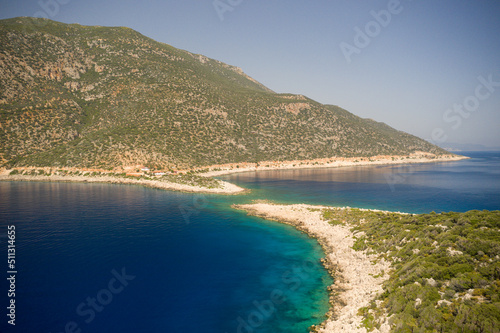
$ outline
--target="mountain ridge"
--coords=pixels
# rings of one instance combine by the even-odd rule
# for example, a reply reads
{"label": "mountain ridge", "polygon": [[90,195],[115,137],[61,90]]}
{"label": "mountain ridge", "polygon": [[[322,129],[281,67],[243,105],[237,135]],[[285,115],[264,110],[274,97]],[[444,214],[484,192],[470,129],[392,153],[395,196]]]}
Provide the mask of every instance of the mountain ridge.
{"label": "mountain ridge", "polygon": [[[440,156],[448,152],[421,139],[372,120],[363,119],[337,106],[322,104],[302,95],[276,93],[245,74],[241,68],[161,43],[125,27],[84,26],[30,18],[14,18],[0,21],[0,140],[4,143],[0,149],[0,165],[7,167],[21,166],[98,168],[109,169],[131,165],[145,165],[160,169],[186,169],[218,164],[283,160],[310,160],[319,158],[388,155],[408,155],[419,150]],[[25,26],[38,21],[37,29],[31,31]]]}

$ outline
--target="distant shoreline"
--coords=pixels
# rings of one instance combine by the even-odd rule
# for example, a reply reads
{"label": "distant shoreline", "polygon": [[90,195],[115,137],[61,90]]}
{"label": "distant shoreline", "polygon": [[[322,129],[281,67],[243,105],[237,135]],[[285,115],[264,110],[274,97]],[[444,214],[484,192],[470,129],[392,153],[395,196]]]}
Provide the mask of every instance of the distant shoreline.
{"label": "distant shoreline", "polygon": [[[218,180],[220,187],[214,188],[171,182],[159,179],[148,179],[119,177],[111,175],[113,172],[92,169],[49,167],[21,167],[12,169],[0,169],[0,181],[27,181],[60,182],[99,183],[126,184],[139,185],[159,189],[193,193],[231,195],[248,193],[249,190],[225,181]],[[310,160],[260,162],[256,163],[240,163],[216,165],[188,170],[178,170],[179,175],[191,172],[203,177],[213,177],[235,173],[276,170],[306,169],[317,168],[335,168],[353,166],[390,165],[422,163],[451,162],[470,158],[465,156],[451,154],[443,155],[437,155],[421,152],[408,155],[382,155],[371,157],[354,157],[348,158],[338,157]],[[88,173],[83,175],[27,175],[17,174],[13,175],[9,173],[16,169],[25,170],[48,170],[61,169],[74,172]],[[88,175],[93,171],[100,171],[104,173],[98,176]]]}
{"label": "distant shoreline", "polygon": [[246,193],[248,190],[227,182],[221,181],[220,180],[221,188],[210,188],[163,181],[159,180],[135,179],[107,176],[80,176],[72,175],[64,176],[52,175],[48,176],[44,175],[12,175],[0,174],[0,181],[22,181],[55,182],[95,183],[125,184],[132,185],[139,185],[151,188],[184,192],[193,193],[232,195]]}
{"label": "distant shoreline", "polygon": [[327,158],[311,160],[279,161],[252,163],[241,163],[217,165],[197,169],[200,176],[211,177],[236,173],[245,172],[279,170],[309,169],[316,168],[334,168],[354,166],[389,165],[449,162],[462,160],[470,158],[465,156],[452,154],[442,155],[436,155],[424,152],[407,155],[381,155],[370,157],[352,157],[348,158],[340,157]]}
{"label": "distant shoreline", "polygon": [[[356,251],[352,248],[354,243],[354,234],[350,231],[348,226],[340,225],[330,225],[322,216],[323,211],[327,209],[351,209],[347,207],[342,208],[301,204],[283,205],[268,203],[252,203],[254,204],[232,205],[233,208],[246,211],[248,215],[260,217],[269,220],[291,225],[318,240],[325,254],[325,259],[321,261],[334,280],[334,284],[328,287],[330,308],[326,315],[327,319],[319,325],[315,326],[311,332],[331,333],[340,332],[367,332],[362,323],[363,317],[358,314],[358,309],[369,305],[372,300],[383,291],[381,284],[389,278],[390,263],[383,260],[378,259],[376,255],[369,254],[365,251]],[[390,327],[386,318],[380,329],[373,332],[389,332]]]}
{"label": "distant shoreline", "polygon": [[[353,251],[354,236],[348,227],[343,225],[330,225],[322,216],[324,209],[350,209],[324,206],[315,206],[302,204],[292,205],[278,205],[267,203],[255,203],[242,205],[232,205],[236,209],[245,210],[248,214],[291,225],[318,240],[325,254],[323,264],[335,281],[329,288],[330,308],[326,320],[314,328],[312,332],[330,333],[337,332],[367,332],[362,325],[363,316],[358,315],[358,309],[367,306],[382,290],[382,284],[388,277],[389,263],[363,251]],[[470,158],[453,154],[438,156],[423,153],[406,156],[379,156],[368,158],[343,158],[306,161],[270,162],[269,166],[258,166],[246,163],[235,169],[230,166],[212,166],[209,171],[195,170],[199,176],[209,177],[240,172],[271,170],[325,168],[356,166],[392,165],[416,163],[451,162]],[[108,175],[93,176],[89,175],[10,175],[11,170],[0,170],[0,181],[33,181],[129,184],[159,189],[186,192],[230,195],[247,193],[248,190],[228,182],[220,181],[221,188],[212,188],[175,183],[152,179],[127,178]],[[388,332],[390,328],[386,317],[379,332]],[[32,167],[19,169],[60,169],[50,168]],[[84,171],[84,169],[71,168],[75,171]]]}

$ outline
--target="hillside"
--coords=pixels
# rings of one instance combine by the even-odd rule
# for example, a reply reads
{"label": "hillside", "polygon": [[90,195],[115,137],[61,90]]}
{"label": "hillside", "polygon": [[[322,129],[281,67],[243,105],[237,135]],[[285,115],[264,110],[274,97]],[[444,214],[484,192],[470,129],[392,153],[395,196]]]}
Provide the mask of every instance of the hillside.
{"label": "hillside", "polygon": [[353,248],[358,251],[372,251],[392,264],[388,280],[384,283],[383,292],[367,306],[358,311],[364,316],[363,323],[369,331],[379,327],[389,314],[392,332],[498,332],[500,328],[500,235],[498,231],[500,224],[500,211],[471,211],[464,213],[451,212],[438,214],[404,215],[396,213],[365,211],[354,209],[346,210],[332,209],[324,211],[324,217],[332,224],[345,224],[351,226],[356,238]]}
{"label": "hillside", "polygon": [[444,150],[414,136],[396,130],[384,124],[358,117],[336,106],[324,105],[300,95],[277,94],[248,76],[239,68],[154,41],[129,28],[70,25],[42,19],[15,18],[0,21],[0,153],[0,166],[41,166],[99,168],[110,169],[123,166],[140,164],[162,169],[177,169],[225,163],[307,159],[341,156],[407,155],[416,151],[444,154]]}

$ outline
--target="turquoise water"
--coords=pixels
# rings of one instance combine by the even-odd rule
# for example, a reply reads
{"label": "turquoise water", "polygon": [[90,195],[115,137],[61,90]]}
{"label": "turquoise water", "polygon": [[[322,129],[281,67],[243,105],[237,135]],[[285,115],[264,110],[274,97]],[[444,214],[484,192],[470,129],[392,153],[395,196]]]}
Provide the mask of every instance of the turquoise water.
{"label": "turquoise water", "polygon": [[[333,282],[318,261],[323,256],[317,242],[289,226],[252,217],[230,208],[231,203],[243,203],[258,199],[270,199],[278,202],[322,204],[418,212],[479,209],[500,209],[500,153],[470,153],[471,159],[457,162],[408,166],[391,166],[281,171],[233,174],[221,177],[253,190],[249,195],[228,196],[185,194],[124,185],[0,182],[0,239],[3,254],[7,254],[7,225],[16,225],[16,329],[9,326],[4,311],[0,325],[1,332],[144,332],[307,332],[308,326],[322,322],[328,307],[326,287]],[[3,309],[8,305],[6,278],[0,284]],[[6,262],[2,268],[6,276]]]}

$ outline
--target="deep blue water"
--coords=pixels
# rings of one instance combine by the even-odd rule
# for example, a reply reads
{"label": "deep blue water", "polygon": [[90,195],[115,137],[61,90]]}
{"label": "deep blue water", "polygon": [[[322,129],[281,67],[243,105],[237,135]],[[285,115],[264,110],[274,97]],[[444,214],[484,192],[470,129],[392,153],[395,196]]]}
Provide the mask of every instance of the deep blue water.
{"label": "deep blue water", "polygon": [[310,325],[321,322],[328,306],[326,288],[332,281],[319,263],[322,253],[317,242],[288,226],[251,217],[230,208],[230,204],[264,198],[287,203],[300,202],[417,212],[481,209],[500,209],[500,153],[468,153],[472,159],[456,162],[406,166],[391,166],[279,171],[235,174],[221,177],[253,190],[251,194],[235,196],[198,195],[162,191],[128,185],[0,182],[0,240],[2,252],[1,309],[7,308],[7,225],[16,225],[16,330],[7,324],[7,310],[0,310],[0,332],[66,332],[97,332],[305,332]]}
{"label": "deep blue water", "polygon": [[[215,209],[211,201],[217,196],[201,196],[148,189],[137,186],[97,184],[39,183],[0,182],[0,214],[2,235],[7,234],[7,225],[16,225],[16,330],[9,329],[5,310],[1,310],[0,331],[5,332],[65,332],[65,325],[76,326],[83,332],[229,332],[305,332],[310,325],[320,323],[328,307],[326,288],[332,281],[319,262],[322,254],[317,242],[288,226],[248,217],[244,213],[230,209],[228,198],[224,208]],[[0,238],[2,245],[2,272],[7,272],[6,238]],[[1,282],[2,309],[8,306],[6,279]]]}

